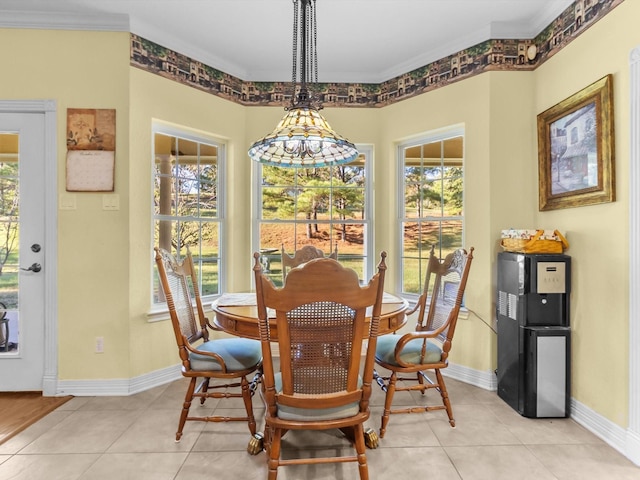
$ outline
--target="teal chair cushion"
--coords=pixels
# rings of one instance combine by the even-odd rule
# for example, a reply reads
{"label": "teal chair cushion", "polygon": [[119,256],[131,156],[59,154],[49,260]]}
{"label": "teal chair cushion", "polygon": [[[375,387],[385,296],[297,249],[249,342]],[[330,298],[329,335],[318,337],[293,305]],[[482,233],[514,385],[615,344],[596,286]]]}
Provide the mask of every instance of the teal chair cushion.
{"label": "teal chair cushion", "polygon": [[[396,346],[402,335],[396,335],[390,334],[381,336],[377,340],[376,355],[376,359],[384,363],[392,365],[398,365],[394,354]],[[413,364],[420,364],[420,356],[424,339],[417,338],[410,341],[406,344],[400,354],[400,358],[403,362]],[[423,364],[438,363],[441,359],[442,351],[440,347],[433,342],[427,341],[426,354]]]}
{"label": "teal chair cushion", "polygon": [[[227,338],[207,341],[195,347],[201,351],[216,353],[221,356],[225,362],[228,371],[238,371],[253,368],[262,360],[262,354],[260,342],[255,340],[240,338]],[[221,371],[221,366],[215,359],[199,354],[190,353],[189,357],[192,370],[199,371]]]}
{"label": "teal chair cushion", "polygon": [[[278,417],[286,420],[305,421],[328,420],[344,418],[356,415],[359,411],[359,403],[355,402],[350,404],[338,407],[331,408],[309,409],[278,405]],[[282,392],[282,382],[281,373],[276,373],[274,377],[275,383],[275,388],[277,392]],[[363,382],[360,378],[359,385]]]}

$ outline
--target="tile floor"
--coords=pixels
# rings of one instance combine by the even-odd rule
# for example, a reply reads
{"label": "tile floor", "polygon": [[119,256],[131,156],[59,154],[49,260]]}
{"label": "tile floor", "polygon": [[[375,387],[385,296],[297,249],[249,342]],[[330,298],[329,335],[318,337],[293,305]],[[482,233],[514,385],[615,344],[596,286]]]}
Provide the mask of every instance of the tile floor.
{"label": "tile floor", "polygon": [[[0,480],[97,480],[104,479],[159,480],[236,479],[249,480],[266,478],[265,454],[251,456],[246,451],[249,433],[245,424],[188,422],[181,443],[173,442],[179,412],[186,386],[184,379],[130,397],[76,397],[29,428],[0,446]],[[570,419],[530,419],[521,417],[492,392],[449,379],[447,383],[454,408],[457,426],[452,430],[443,411],[392,416],[386,435],[377,449],[367,452],[371,480],[399,480],[411,477],[438,480],[460,479],[469,480],[555,479],[564,480],[640,479],[640,468]],[[289,432],[283,442],[289,456],[300,453],[301,445],[313,446],[301,453],[311,455],[319,450],[341,451],[349,446],[336,432],[319,433]],[[349,480],[358,478],[357,467],[351,463],[309,466],[282,467],[278,479],[326,479]],[[375,384],[371,417],[367,425],[378,429],[383,395]],[[196,405],[191,408],[223,411],[220,401],[208,400],[204,407]],[[403,393],[404,403],[423,402],[419,394]],[[264,412],[257,396],[256,413],[260,421]],[[429,392],[426,398],[438,401],[433,392]],[[233,399],[231,408],[242,408]]]}

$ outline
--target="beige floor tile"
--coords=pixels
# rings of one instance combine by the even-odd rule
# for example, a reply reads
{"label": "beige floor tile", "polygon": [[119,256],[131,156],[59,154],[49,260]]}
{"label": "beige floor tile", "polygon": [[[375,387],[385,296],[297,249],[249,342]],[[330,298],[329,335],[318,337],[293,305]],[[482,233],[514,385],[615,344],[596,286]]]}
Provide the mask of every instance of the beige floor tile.
{"label": "beige floor tile", "polygon": [[[195,421],[187,421],[183,431],[183,436],[179,442],[175,442],[175,436],[178,425],[178,417],[177,412],[170,410],[147,410],[136,417],[127,428],[108,448],[108,453],[128,453],[133,452],[137,453],[150,452],[185,452],[191,449],[205,425],[205,422]],[[202,415],[210,414],[213,410],[206,408],[195,407],[200,409]]]}
{"label": "beige floor tile", "polygon": [[430,412],[426,415],[435,414],[440,416],[430,420],[430,426],[442,446],[485,445],[508,445],[521,444],[517,437],[484,405],[459,405],[453,410],[456,423],[455,429],[450,426],[447,415],[442,411]]}
{"label": "beige floor tile", "polygon": [[548,470],[552,472],[558,480],[600,480],[604,479],[627,480],[640,480],[640,469],[608,445],[581,444],[583,445],[532,445],[527,447]]}
{"label": "beige floor tile", "polygon": [[411,478],[417,478],[445,480],[459,480],[460,477],[451,461],[442,448],[436,447],[426,447],[418,448],[414,447],[392,448],[386,448],[386,436],[385,439],[385,446],[372,451],[367,451],[367,456],[371,480],[379,479],[400,480]]}
{"label": "beige floor tile", "polygon": [[61,454],[59,455],[15,455],[0,465],[0,478],[4,479],[19,480],[73,480],[77,479],[98,459],[99,455],[95,454]]}
{"label": "beige floor tile", "polygon": [[[386,447],[416,447],[441,446],[438,439],[431,428],[429,420],[433,418],[433,412],[426,412],[424,413],[398,414],[391,414],[389,420],[384,438],[380,439],[380,445]],[[367,424],[373,428],[379,434],[380,432],[382,409],[377,407],[372,409],[372,415]],[[440,415],[440,412],[435,412],[436,415]]]}
{"label": "beige floor tile", "polygon": [[103,454],[78,480],[105,480],[120,479],[143,480],[173,480],[187,457],[186,451],[179,453],[141,453]]}
{"label": "beige floor tile", "polygon": [[188,387],[189,379],[183,377],[166,385],[162,394],[147,406],[151,409],[166,409],[176,405],[172,402],[178,401],[178,405],[181,405]]}
{"label": "beige floor tile", "polygon": [[31,454],[76,453],[102,453],[132,425],[140,413],[135,411],[75,411],[62,420],[23,449],[20,453]]}
{"label": "beige floor tile", "polygon": [[507,404],[488,407],[523,444],[603,444],[604,442],[570,418],[529,418],[520,415]]}
{"label": "beige floor tile", "polygon": [[460,404],[478,404],[495,405],[504,404],[504,401],[499,397],[495,391],[486,390],[445,376],[445,383],[449,395],[450,401],[454,406]]}
{"label": "beige floor tile", "polygon": [[[97,480],[111,478],[138,480],[171,478],[177,480],[222,479],[265,480],[267,471],[266,454],[250,455],[247,451],[250,434],[245,422],[187,422],[181,443],[174,440],[188,379],[179,380],[129,397],[79,397],[73,399],[0,446],[0,478],[39,480]],[[366,450],[371,480],[396,480],[417,476],[443,480],[497,480],[508,479],[565,480],[640,479],[640,469],[597,437],[570,419],[531,419],[520,416],[494,393],[446,378],[457,426],[451,429],[445,411],[392,415],[387,430],[377,449]],[[282,451],[284,458],[352,454],[353,449],[337,429],[324,432],[289,431],[283,440]],[[351,480],[359,478],[356,463],[286,466],[279,469],[278,480],[322,479]],[[194,402],[190,414],[205,415],[212,413],[233,416],[244,414],[242,400],[207,400],[204,407]],[[374,384],[371,418],[364,424],[379,433],[384,393]],[[253,399],[258,432],[264,429],[264,407],[259,392]],[[414,392],[405,395],[401,403],[408,405],[424,405],[425,398]],[[425,399],[429,403],[440,402],[439,393],[430,390]]]}
{"label": "beige floor tile", "polygon": [[556,478],[525,446],[517,445],[506,445],[504,446],[478,446],[448,447],[444,449],[463,480],[555,480]]}
{"label": "beige floor tile", "polygon": [[[265,480],[267,471],[266,462],[266,456],[262,453],[254,457],[245,452],[219,452],[194,452],[189,454],[181,469],[175,477],[175,480],[201,480],[224,479],[261,480]],[[279,480],[284,480],[286,477],[278,475]]]}
{"label": "beige floor tile", "polygon": [[71,414],[71,411],[62,411],[56,410],[43,418],[18,434],[0,445],[0,454],[14,454],[19,452],[25,447],[59,423]]}
{"label": "beige floor tile", "polygon": [[[252,437],[246,422],[242,421],[234,421],[230,422],[213,422],[205,424],[192,449],[193,452],[208,451],[246,451]],[[217,415],[232,417],[239,417],[246,414],[245,409],[229,409],[217,408],[214,413]],[[262,416],[256,416],[257,428],[257,432],[262,432],[264,427],[262,420]]]}
{"label": "beige floor tile", "polygon": [[74,397],[57,408],[56,411],[77,410],[85,404],[93,399],[95,397],[83,397],[77,396],[79,397]]}

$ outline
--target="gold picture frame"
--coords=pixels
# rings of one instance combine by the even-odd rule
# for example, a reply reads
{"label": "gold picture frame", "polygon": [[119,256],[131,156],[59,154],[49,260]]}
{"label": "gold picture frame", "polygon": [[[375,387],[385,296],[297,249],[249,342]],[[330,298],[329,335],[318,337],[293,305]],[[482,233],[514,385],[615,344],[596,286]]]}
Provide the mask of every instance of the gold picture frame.
{"label": "gold picture frame", "polygon": [[539,210],[543,211],[583,206],[615,201],[614,134],[612,74],[608,74],[570,97],[541,113],[537,117],[539,169]]}

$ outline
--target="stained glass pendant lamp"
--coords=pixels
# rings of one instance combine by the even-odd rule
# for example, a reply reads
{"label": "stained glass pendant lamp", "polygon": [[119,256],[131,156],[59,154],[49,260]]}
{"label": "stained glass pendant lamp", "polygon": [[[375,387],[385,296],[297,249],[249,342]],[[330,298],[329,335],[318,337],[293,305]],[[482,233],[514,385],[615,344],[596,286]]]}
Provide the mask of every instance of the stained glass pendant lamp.
{"label": "stained glass pendant lamp", "polygon": [[[319,112],[322,107],[321,102],[309,94],[308,83],[317,83],[317,66],[316,43],[317,34],[316,19],[316,0],[293,0],[294,8],[293,51],[293,64],[292,83],[294,90],[290,107],[285,107],[286,113],[274,131],[254,143],[249,150],[249,156],[254,160],[264,164],[285,167],[321,167],[349,163],[358,157],[358,151],[353,144],[335,132]],[[300,79],[297,71],[298,61],[300,66]]]}

